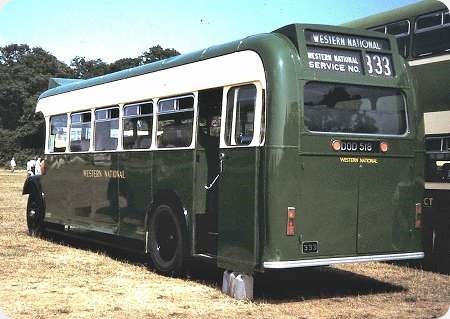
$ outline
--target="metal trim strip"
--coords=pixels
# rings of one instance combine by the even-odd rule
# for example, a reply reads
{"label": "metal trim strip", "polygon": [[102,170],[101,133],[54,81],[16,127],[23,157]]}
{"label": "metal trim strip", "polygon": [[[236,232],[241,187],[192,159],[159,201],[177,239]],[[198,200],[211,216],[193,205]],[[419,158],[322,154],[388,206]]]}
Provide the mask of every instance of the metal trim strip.
{"label": "metal trim strip", "polygon": [[425,189],[436,190],[450,190],[450,183],[436,182],[426,182],[425,185]]}
{"label": "metal trim strip", "polygon": [[426,64],[439,62],[443,62],[449,60],[450,60],[450,55],[448,54],[444,54],[446,55],[428,57],[424,58],[420,58],[416,60],[413,60],[409,61],[409,65],[412,66],[414,66]]}
{"label": "metal trim strip", "polygon": [[295,268],[315,266],[322,266],[334,264],[354,263],[363,262],[385,261],[394,260],[417,259],[424,258],[424,252],[416,252],[412,253],[391,254],[379,255],[360,256],[348,257],[326,258],[303,260],[282,261],[278,261],[264,262],[263,264],[264,268],[271,269]]}

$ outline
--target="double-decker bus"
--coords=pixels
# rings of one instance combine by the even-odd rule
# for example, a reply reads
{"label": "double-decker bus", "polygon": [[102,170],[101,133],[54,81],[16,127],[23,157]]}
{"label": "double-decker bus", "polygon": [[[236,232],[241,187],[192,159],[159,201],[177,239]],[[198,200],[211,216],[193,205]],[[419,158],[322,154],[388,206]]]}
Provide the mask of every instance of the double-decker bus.
{"label": "double-decker bus", "polygon": [[39,234],[46,230],[79,236],[92,235],[112,243],[133,242],[132,248],[149,256],[158,271],[167,274],[181,273],[188,258],[200,258],[215,261],[219,268],[252,274],[270,269],[316,266],[342,263],[422,258],[420,219],[423,190],[423,125],[404,60],[399,54],[394,37],[369,31],[319,25],[292,24],[272,32],[248,37],[241,40],[108,75],[57,87],[44,92],[38,100],[36,111],[43,113],[46,122],[45,175],[28,178],[23,193],[28,194],[27,219],[30,234]]}
{"label": "double-decker bus", "polygon": [[450,83],[450,16],[449,9],[442,3],[438,1],[423,1],[418,3],[344,24],[350,27],[363,28],[394,35],[397,39],[400,52],[408,60],[417,90],[417,98],[420,108],[424,111],[426,156],[424,211],[424,247],[426,254],[426,267],[442,271],[450,271]]}

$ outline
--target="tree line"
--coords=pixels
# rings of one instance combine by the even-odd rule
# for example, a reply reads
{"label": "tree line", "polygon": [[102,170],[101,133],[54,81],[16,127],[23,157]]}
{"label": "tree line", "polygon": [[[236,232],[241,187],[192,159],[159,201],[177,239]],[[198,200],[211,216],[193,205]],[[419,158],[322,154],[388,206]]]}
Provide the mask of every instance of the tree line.
{"label": "tree line", "polygon": [[157,61],[180,54],[177,50],[164,48],[159,45],[151,47],[136,58],[123,58],[109,64],[99,59],[92,60],[77,56],[71,60],[69,65],[60,61],[50,53],[39,47],[31,47],[26,44],[11,44],[0,48],[0,165],[8,165],[10,160],[13,155],[19,167],[23,167],[28,159],[34,156],[43,154],[44,150],[45,128],[45,122],[42,114],[34,112],[38,96],[48,88],[49,79],[53,77],[62,78],[86,79]]}

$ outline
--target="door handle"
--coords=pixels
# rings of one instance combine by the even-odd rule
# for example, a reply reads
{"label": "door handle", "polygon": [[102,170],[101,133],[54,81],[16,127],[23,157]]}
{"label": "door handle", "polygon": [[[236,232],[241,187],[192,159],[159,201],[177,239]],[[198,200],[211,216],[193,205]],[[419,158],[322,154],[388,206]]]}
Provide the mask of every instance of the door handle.
{"label": "door handle", "polygon": [[220,176],[223,171],[223,162],[226,157],[226,154],[222,153],[219,153],[219,172],[217,175],[209,185],[206,185],[204,186],[206,190],[210,190],[214,185],[216,183]]}

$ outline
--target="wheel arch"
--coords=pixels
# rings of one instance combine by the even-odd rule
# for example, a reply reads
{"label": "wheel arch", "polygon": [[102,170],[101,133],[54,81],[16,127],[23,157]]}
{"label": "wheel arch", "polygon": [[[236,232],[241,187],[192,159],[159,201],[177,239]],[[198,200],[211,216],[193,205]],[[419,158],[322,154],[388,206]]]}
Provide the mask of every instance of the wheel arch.
{"label": "wheel arch", "polygon": [[148,227],[148,222],[151,215],[157,207],[161,204],[167,204],[174,208],[177,213],[183,222],[187,232],[188,221],[187,220],[188,216],[187,211],[179,195],[176,191],[168,189],[161,189],[156,192],[150,205],[146,215],[145,222],[146,227]]}
{"label": "wheel arch", "polygon": [[[159,189],[155,193],[149,206],[146,213],[145,220],[145,229],[146,233],[145,242],[145,253],[149,252],[148,251],[148,234],[150,230],[149,227],[149,223],[150,217],[157,207],[162,204],[166,204],[171,206],[175,211],[178,215],[182,223],[183,229],[185,233],[185,237],[189,239],[188,218],[189,218],[187,209],[178,193],[174,190],[170,189]],[[186,243],[185,243],[187,251],[190,251],[190,242],[188,239]]]}

